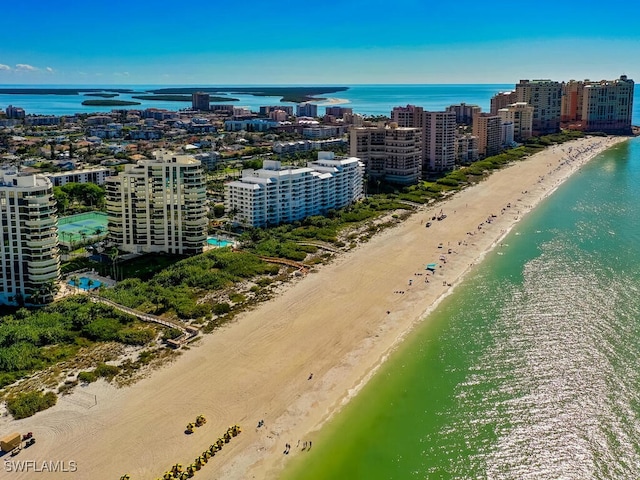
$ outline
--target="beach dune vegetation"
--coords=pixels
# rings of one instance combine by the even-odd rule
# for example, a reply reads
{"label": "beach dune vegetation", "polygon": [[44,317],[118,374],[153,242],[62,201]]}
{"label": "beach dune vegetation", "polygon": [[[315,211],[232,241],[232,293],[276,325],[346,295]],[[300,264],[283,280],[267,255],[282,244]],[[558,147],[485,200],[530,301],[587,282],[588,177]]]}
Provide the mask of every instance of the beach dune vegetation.
{"label": "beach dune vegetation", "polygon": [[44,410],[53,406],[57,403],[57,396],[52,392],[43,393],[35,391],[20,393],[10,397],[6,401],[7,409],[15,419],[21,419],[29,417],[40,411]]}
{"label": "beach dune vegetation", "polygon": [[117,311],[106,305],[94,303],[84,296],[73,296],[37,310],[19,309],[14,314],[2,316],[0,320],[0,388],[32,372],[73,357],[83,345],[89,345],[93,342],[116,341],[127,344],[140,344],[144,341],[151,341],[155,336],[155,331],[150,327],[134,327],[137,321],[133,316]]}

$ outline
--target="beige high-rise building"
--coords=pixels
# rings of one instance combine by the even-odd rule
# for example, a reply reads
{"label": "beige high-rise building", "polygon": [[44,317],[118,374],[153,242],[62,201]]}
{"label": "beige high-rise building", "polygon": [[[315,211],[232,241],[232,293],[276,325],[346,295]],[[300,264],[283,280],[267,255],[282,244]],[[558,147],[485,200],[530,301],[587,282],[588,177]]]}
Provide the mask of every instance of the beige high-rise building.
{"label": "beige high-rise building", "polygon": [[40,304],[52,300],[54,291],[49,286],[60,277],[60,267],[58,249],[57,211],[51,181],[43,175],[20,174],[14,169],[0,170],[0,230],[2,237],[0,244],[0,304],[11,305],[25,305]]}
{"label": "beige high-rise building", "polygon": [[401,185],[409,185],[417,183],[421,176],[422,158],[422,131],[418,128],[394,127],[359,127],[350,129],[350,155],[359,158],[364,163],[367,179],[378,179]]}
{"label": "beige high-rise building", "polygon": [[478,160],[479,158],[477,137],[470,134],[464,134],[456,137],[456,163],[462,165],[467,165]]}
{"label": "beige high-rise building", "polygon": [[515,91],[508,92],[500,92],[491,98],[490,111],[491,114],[496,115],[499,109],[507,107],[506,106],[517,102],[517,96]]}
{"label": "beige high-rise building", "polygon": [[514,137],[515,141],[522,142],[531,137],[532,135],[532,130],[534,107],[524,102],[517,102],[499,110],[498,114],[504,123],[512,122],[514,126]]}
{"label": "beige high-rise building", "polygon": [[497,115],[493,115],[489,113],[480,114],[474,118],[472,132],[477,139],[478,150],[480,157],[486,157],[495,155],[501,151],[501,117]]}
{"label": "beige high-rise building", "polygon": [[560,132],[561,105],[562,99],[562,86],[559,82],[546,79],[544,80],[521,80],[516,86],[517,102],[524,102],[534,107],[532,127],[532,134],[535,136]]}
{"label": "beige high-rise building", "polygon": [[419,128],[421,133],[420,138],[422,154],[421,165],[424,165],[426,157],[426,151],[424,147],[426,131],[425,126],[425,113],[422,107],[412,105],[408,105],[405,107],[394,107],[391,112],[391,122],[396,124],[398,127],[409,128]]}
{"label": "beige high-rise building", "polygon": [[154,160],[141,160],[136,164],[125,165],[125,170],[116,177],[108,177],[106,185],[106,201],[108,217],[109,240],[117,244],[120,249],[133,253],[164,252],[174,254],[197,254],[202,252],[206,239],[207,219],[205,209],[206,194],[204,177],[201,162],[188,155],[177,155],[164,151],[159,151]]}
{"label": "beige high-rise building", "polygon": [[609,81],[605,80],[585,86],[582,111],[584,127],[585,131],[599,131],[607,133],[630,134],[632,118],[634,89],[634,81],[623,75],[617,80]]}
{"label": "beige high-rise building", "polygon": [[569,127],[589,131],[599,131],[607,133],[614,133],[627,134],[631,132],[634,86],[634,82],[623,75],[619,79],[613,80],[589,81],[590,80],[578,81],[572,80],[563,86],[562,113],[562,121],[568,123]]}
{"label": "beige high-rise building", "polygon": [[465,103],[459,103],[461,104],[452,105],[446,108],[446,112],[452,112],[456,114],[456,122],[459,124],[472,125],[475,116],[481,113],[481,108],[477,105],[468,105]]}
{"label": "beige high-rise building", "polygon": [[423,165],[423,172],[440,172],[454,169],[456,156],[456,134],[457,128],[455,112],[433,112],[425,111],[425,161]]}

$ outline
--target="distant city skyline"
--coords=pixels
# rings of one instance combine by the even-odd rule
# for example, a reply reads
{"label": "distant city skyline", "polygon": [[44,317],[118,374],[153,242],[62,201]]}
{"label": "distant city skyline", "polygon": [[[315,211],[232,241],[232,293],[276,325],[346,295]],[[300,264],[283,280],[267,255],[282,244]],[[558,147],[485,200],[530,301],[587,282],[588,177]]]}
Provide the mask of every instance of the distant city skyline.
{"label": "distant city skyline", "polygon": [[108,4],[25,0],[3,4],[3,27],[0,31],[0,84],[213,84],[330,84],[513,83],[522,78],[549,78],[557,80],[614,78],[622,74],[638,79],[640,67],[635,60],[640,50],[640,4],[626,2],[623,8],[542,0],[525,6],[502,0],[485,3],[468,0],[439,4],[417,0],[381,1],[327,0],[320,9],[292,0],[281,0],[276,6],[270,2],[247,0],[240,4],[184,0],[177,5],[166,0],[129,2],[114,0]]}

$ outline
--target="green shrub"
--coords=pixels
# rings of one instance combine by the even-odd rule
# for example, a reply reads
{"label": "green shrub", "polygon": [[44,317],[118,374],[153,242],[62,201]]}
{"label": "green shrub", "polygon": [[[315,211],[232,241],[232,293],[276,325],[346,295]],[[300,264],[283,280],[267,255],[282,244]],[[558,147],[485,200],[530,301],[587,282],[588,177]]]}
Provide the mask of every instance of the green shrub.
{"label": "green shrub", "polygon": [[229,304],[227,303],[218,303],[213,306],[212,310],[214,314],[218,315],[222,315],[230,312],[231,308]]}
{"label": "green shrub", "polygon": [[32,391],[32,392],[21,393],[7,398],[6,404],[9,412],[16,419],[20,419],[29,417],[40,411],[47,409],[55,405],[57,401],[56,393],[50,392],[45,393]]}
{"label": "green shrub", "polygon": [[247,298],[243,295],[238,293],[233,293],[229,295],[229,299],[234,303],[241,303],[245,301],[246,299]]}
{"label": "green shrub", "polygon": [[180,329],[174,328],[166,328],[164,332],[162,337],[165,341],[170,339],[172,340],[177,338],[182,335],[182,331]]}
{"label": "green shrub", "polygon": [[113,379],[120,371],[120,368],[116,366],[108,365],[104,363],[100,363],[94,371],[97,376],[105,378],[109,380]]}
{"label": "green shrub", "polygon": [[81,382],[86,383],[90,383],[94,382],[98,379],[98,375],[93,371],[83,371],[78,373],[78,380]]}
{"label": "green shrub", "polygon": [[118,334],[118,340],[122,343],[130,345],[144,345],[150,342],[155,338],[156,334],[152,329],[148,328],[127,328],[119,331]]}

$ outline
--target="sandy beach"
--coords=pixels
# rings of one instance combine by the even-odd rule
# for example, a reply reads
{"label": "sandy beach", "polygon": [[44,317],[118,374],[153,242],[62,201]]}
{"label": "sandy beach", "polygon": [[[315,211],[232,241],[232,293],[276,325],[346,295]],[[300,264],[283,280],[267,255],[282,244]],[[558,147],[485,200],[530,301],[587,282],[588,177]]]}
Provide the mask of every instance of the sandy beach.
{"label": "sandy beach", "polygon": [[[130,387],[119,389],[102,382],[79,388],[72,396],[62,397],[54,408],[17,422],[5,416],[0,419],[0,433],[33,431],[38,443],[9,460],[34,460],[36,466],[55,461],[69,470],[71,461],[76,471],[42,474],[42,478],[89,479],[116,479],[127,472],[133,480],[158,478],[175,463],[190,464],[232,424],[240,424],[244,430],[195,475],[201,479],[276,479],[287,459],[304,453],[293,447],[290,455],[282,455],[286,442],[295,447],[298,441],[315,441],[314,433],[352,397],[410,331],[445,295],[449,294],[470,270],[533,208],[593,156],[626,138],[592,137],[555,146],[491,175],[488,179],[431,208],[425,207],[397,227],[390,229],[303,278],[293,281],[280,296],[239,317],[235,322],[203,338],[199,345],[184,352],[176,361]],[[184,435],[185,426],[201,413],[209,420],[192,435]],[[12,473],[1,476],[8,479],[34,479],[33,469],[30,473]],[[434,275],[426,276],[425,264],[438,262]],[[447,217],[441,221],[431,221],[441,210]]]}

